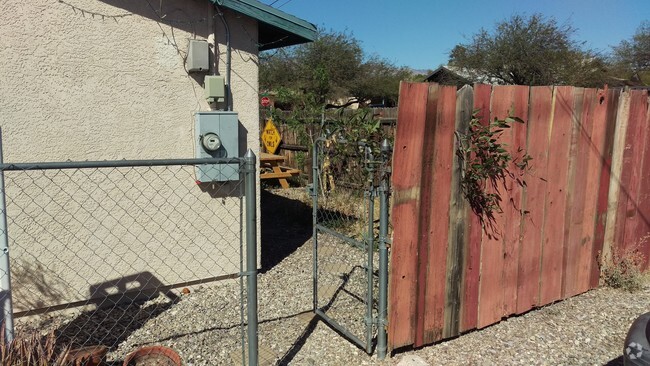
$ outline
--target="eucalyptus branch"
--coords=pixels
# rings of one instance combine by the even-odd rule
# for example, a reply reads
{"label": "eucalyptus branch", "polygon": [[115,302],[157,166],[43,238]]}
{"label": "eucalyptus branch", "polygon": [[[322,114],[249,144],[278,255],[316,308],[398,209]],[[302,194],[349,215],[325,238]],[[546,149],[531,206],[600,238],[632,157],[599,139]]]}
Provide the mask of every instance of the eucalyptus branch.
{"label": "eucalyptus branch", "polygon": [[457,131],[455,132],[458,143],[455,151],[461,165],[461,172],[460,187],[472,210],[478,217],[483,229],[489,237],[498,237],[500,233],[495,225],[495,213],[503,213],[501,205],[502,200],[500,188],[507,190],[506,180],[510,179],[523,188],[526,184],[522,176],[527,169],[531,157],[519,147],[517,152],[518,156],[513,157],[507,149],[507,145],[498,141],[505,130],[510,128],[512,123],[525,123],[522,119],[511,115],[503,120],[496,118],[487,125],[483,125],[477,116],[478,110],[474,110],[467,134],[461,134]]}

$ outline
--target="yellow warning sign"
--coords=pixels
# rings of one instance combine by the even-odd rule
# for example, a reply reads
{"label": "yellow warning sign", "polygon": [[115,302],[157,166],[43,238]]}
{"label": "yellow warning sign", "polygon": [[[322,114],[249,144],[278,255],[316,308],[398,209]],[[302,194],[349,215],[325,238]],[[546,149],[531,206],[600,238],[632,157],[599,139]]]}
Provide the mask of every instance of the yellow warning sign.
{"label": "yellow warning sign", "polygon": [[262,141],[268,153],[274,154],[279,146],[281,141],[281,137],[279,131],[273,123],[271,117],[267,121],[262,134]]}

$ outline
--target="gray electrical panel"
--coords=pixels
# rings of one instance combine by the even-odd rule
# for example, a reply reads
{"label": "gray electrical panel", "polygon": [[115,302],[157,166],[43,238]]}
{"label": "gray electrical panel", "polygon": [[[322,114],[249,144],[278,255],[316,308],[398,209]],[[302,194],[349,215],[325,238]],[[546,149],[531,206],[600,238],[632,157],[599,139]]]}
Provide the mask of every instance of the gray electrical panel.
{"label": "gray electrical panel", "polygon": [[186,67],[188,72],[209,72],[209,46],[207,41],[201,40],[189,40],[188,52],[186,62]]}
{"label": "gray electrical panel", "polygon": [[[239,154],[239,130],[238,113],[230,111],[207,111],[195,113],[195,158],[236,158]],[[221,182],[239,180],[239,164],[218,164],[199,166],[196,167],[196,179],[200,182],[211,182],[216,181]]]}

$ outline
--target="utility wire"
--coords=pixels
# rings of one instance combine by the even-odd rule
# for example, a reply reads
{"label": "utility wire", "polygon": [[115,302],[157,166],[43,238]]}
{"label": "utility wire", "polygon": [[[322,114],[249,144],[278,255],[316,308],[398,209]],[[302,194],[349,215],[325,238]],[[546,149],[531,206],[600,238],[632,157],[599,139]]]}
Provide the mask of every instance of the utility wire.
{"label": "utility wire", "polygon": [[291,2],[293,0],[287,0],[287,1],[277,7],[277,9],[278,9]]}

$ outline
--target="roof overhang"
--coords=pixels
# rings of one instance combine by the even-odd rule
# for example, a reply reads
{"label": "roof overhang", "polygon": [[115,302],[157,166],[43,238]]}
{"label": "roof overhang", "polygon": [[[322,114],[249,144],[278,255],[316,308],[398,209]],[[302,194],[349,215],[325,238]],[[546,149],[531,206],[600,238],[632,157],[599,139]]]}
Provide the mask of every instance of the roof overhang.
{"label": "roof overhang", "polygon": [[317,33],[316,26],[308,22],[255,0],[209,0],[215,4],[258,20],[258,36],[259,50],[261,51],[315,41]]}

